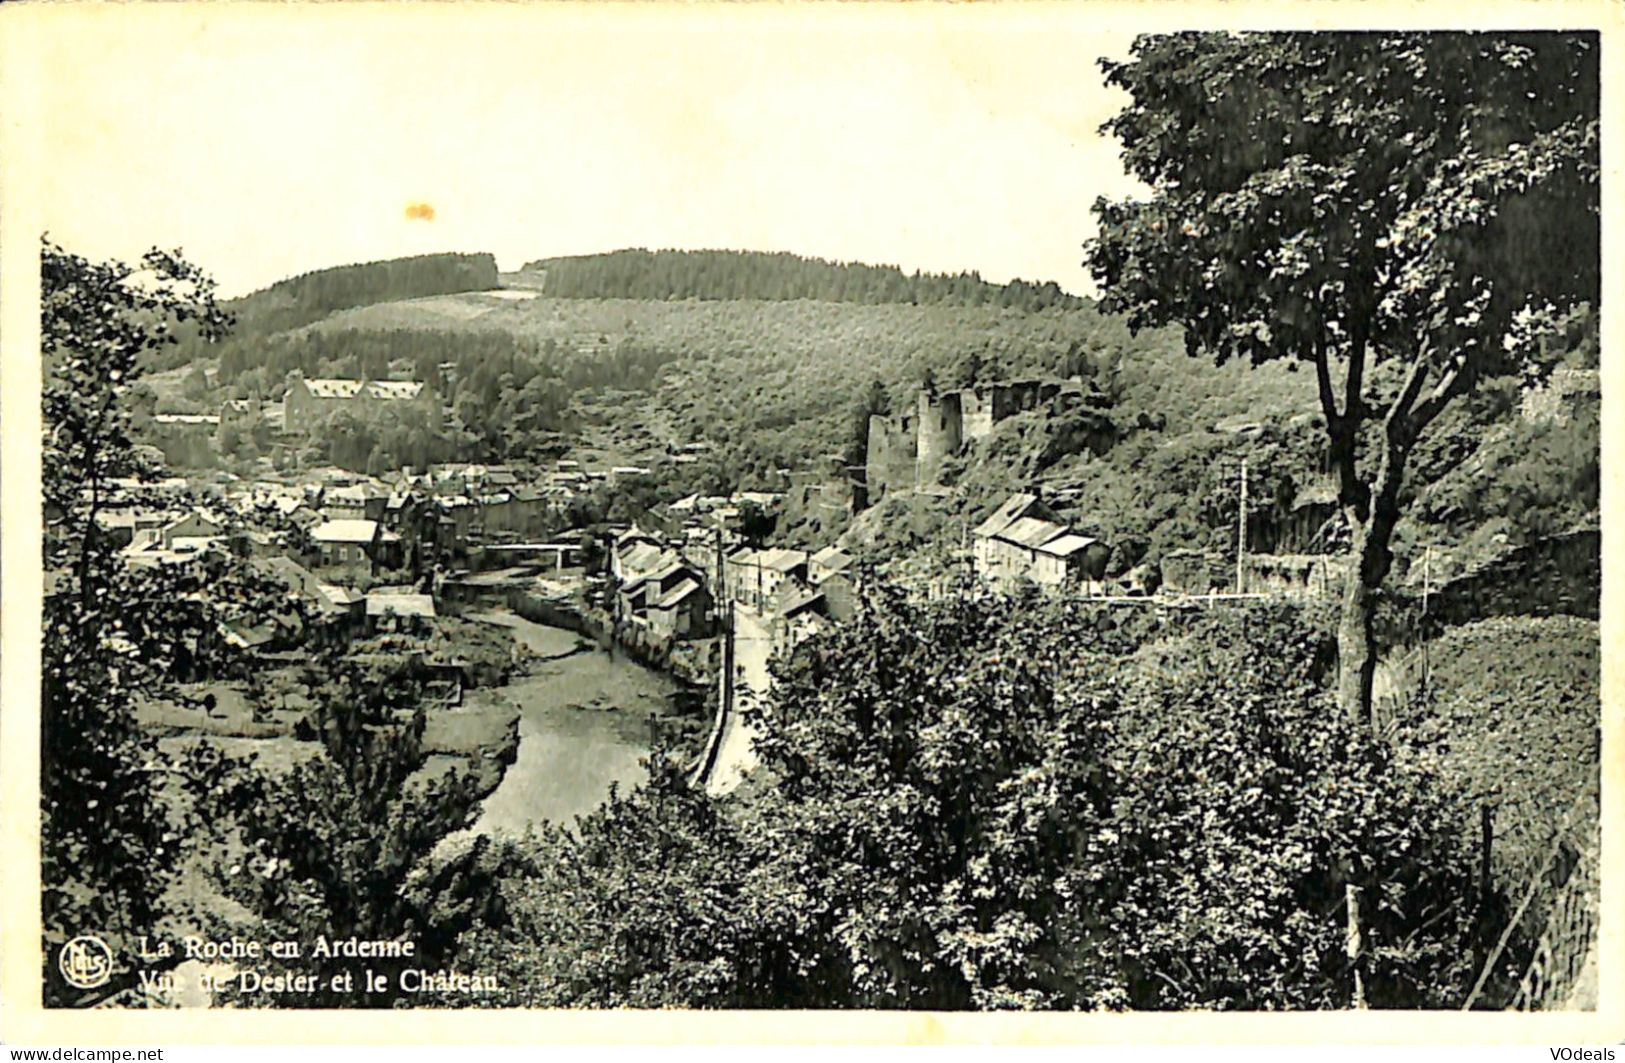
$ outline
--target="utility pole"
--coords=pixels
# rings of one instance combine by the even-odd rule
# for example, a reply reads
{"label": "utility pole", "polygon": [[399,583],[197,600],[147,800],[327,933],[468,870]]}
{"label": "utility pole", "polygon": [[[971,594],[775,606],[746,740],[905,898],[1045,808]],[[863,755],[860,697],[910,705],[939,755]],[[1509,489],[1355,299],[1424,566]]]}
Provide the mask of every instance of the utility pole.
{"label": "utility pole", "polygon": [[734,673],[736,652],[735,615],[736,602],[729,597],[725,634],[724,653],[724,662],[723,717],[725,722],[731,717],[733,709],[735,677]]}
{"label": "utility pole", "polygon": [[1422,605],[1423,616],[1426,617],[1428,610],[1430,591],[1430,575],[1431,545],[1424,549],[1424,583]]}
{"label": "utility pole", "polygon": [[1421,636],[1422,640],[1422,691],[1426,694],[1430,678],[1428,622],[1431,576],[1430,568],[1431,554],[1431,545],[1424,549],[1424,582],[1422,604]]}
{"label": "utility pole", "polygon": [[1245,593],[1245,558],[1247,546],[1246,524],[1247,520],[1247,462],[1244,456],[1241,462],[1240,501],[1238,517],[1238,550],[1236,566],[1236,586],[1238,594]]}
{"label": "utility pole", "polygon": [[717,567],[716,587],[713,597],[714,602],[726,602],[725,610],[718,606],[718,618],[722,628],[722,654],[717,721],[714,738],[708,747],[695,778],[696,785],[707,785],[715,768],[733,711],[735,679],[735,600],[726,585],[725,558],[723,551],[723,522],[719,516],[715,528],[716,559]]}
{"label": "utility pole", "polygon": [[[723,549],[723,529],[720,518],[716,521],[714,538],[715,548],[715,585],[712,596],[714,609],[726,594],[726,586],[725,557]],[[720,608],[718,608],[719,617],[720,619]]]}

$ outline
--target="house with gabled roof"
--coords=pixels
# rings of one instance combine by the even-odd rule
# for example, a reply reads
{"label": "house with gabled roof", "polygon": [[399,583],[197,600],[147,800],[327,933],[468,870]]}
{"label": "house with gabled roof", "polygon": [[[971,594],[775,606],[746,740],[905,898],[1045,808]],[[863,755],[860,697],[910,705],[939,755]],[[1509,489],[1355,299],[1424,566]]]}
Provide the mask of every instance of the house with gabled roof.
{"label": "house with gabled roof", "polygon": [[999,537],[1020,520],[1031,519],[1043,521],[1055,519],[1055,514],[1032,493],[1018,493],[1011,496],[991,514],[973,529],[973,565],[978,576],[990,582],[1002,583],[1016,577],[1005,571],[1013,567],[1018,569],[1023,560],[1022,551],[1011,549],[1008,541]]}
{"label": "house with gabled roof", "polygon": [[822,591],[796,583],[784,583],[766,605],[774,651],[778,653],[787,653],[801,642],[823,630],[830,625],[829,608]]}
{"label": "house with gabled roof", "polygon": [[399,563],[400,536],[377,521],[362,519],[327,520],[311,529],[310,536],[319,564],[328,567],[359,565],[374,573],[381,567],[388,567]]}
{"label": "house with gabled roof", "polygon": [[357,483],[327,488],[322,492],[321,511],[330,519],[364,519],[377,521],[383,518],[390,496],[389,490],[371,482],[363,481]]}
{"label": "house with gabled roof", "polygon": [[815,586],[820,584],[832,576],[845,571],[854,563],[853,557],[837,546],[832,545],[812,555],[808,560],[808,581]]}
{"label": "house with gabled roof", "polygon": [[765,548],[746,551],[729,556],[727,563],[728,592],[730,597],[758,611],[765,611],[786,582],[804,582],[807,576],[808,556],[805,551],[782,548]]}
{"label": "house with gabled roof", "polygon": [[[703,587],[704,578],[701,571],[672,550],[662,550],[645,565],[627,569],[617,592],[617,604],[621,617],[638,622],[652,621],[651,609],[659,608],[669,613],[661,619],[674,629],[679,625],[675,612],[687,598],[671,596],[689,581]],[[634,547],[634,553],[652,549],[649,544],[641,543]]]}
{"label": "house with gabled roof", "polygon": [[646,609],[650,629],[658,635],[675,639],[708,637],[711,633],[711,596],[702,582],[691,572],[684,572],[676,582],[663,592],[646,591]]}
{"label": "house with gabled roof", "polygon": [[1029,581],[1048,591],[1059,591],[1096,584],[1103,578],[1110,551],[1107,543],[1072,531],[1035,494],[1016,493],[974,529],[973,563],[979,578],[1007,591]]}

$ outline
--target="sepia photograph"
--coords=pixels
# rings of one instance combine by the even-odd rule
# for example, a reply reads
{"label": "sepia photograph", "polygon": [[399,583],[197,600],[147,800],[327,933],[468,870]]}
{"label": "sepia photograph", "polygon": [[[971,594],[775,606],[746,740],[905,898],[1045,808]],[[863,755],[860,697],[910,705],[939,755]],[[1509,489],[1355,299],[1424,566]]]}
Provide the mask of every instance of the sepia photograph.
{"label": "sepia photograph", "polygon": [[1604,949],[1604,672],[1603,252],[1606,18],[1461,26],[1179,17],[1179,5],[945,4],[19,4],[4,10],[5,653],[7,897],[8,1006],[28,1000],[63,1032],[83,1013],[418,1010],[481,1018],[516,1009],[822,1013],[797,1038],[856,1013],[1613,1013],[1619,956]]}

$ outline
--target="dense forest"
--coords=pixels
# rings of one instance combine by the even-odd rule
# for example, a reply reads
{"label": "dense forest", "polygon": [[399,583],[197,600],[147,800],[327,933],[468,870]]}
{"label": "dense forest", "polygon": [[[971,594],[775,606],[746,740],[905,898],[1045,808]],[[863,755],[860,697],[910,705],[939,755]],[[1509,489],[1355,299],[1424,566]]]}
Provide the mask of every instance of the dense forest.
{"label": "dense forest", "polygon": [[[261,290],[222,304],[235,317],[235,334],[241,342],[304,326],[340,310],[383,302],[495,288],[499,280],[494,257],[487,253],[472,254],[440,253],[321,269],[290,277]],[[153,368],[169,368],[216,353],[195,336],[187,336],[182,343],[161,353],[161,360],[153,360]]]}
{"label": "dense forest", "polygon": [[546,271],[545,292],[559,298],[699,299],[704,300],[814,300],[846,303],[987,306],[1035,311],[1056,307],[1075,309],[1087,304],[1085,299],[1066,293],[1053,281],[1037,284],[1018,279],[1001,286],[984,281],[976,271],[953,274],[907,274],[895,266],[834,262],[787,253],[627,249],[610,253],[539,260],[526,264],[525,271]]}
{"label": "dense forest", "polygon": [[496,262],[490,254],[462,254],[444,253],[321,269],[283,280],[262,291],[229,304],[242,330],[262,333],[296,328],[342,309],[381,302],[466,291],[486,290],[497,286]]}

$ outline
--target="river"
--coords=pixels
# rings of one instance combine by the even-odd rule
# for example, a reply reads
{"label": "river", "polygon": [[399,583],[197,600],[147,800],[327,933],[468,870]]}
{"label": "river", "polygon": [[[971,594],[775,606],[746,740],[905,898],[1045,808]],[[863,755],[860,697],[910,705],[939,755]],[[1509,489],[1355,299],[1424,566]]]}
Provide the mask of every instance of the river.
{"label": "river", "polygon": [[504,699],[521,709],[518,753],[497,789],[486,798],[474,830],[483,833],[521,833],[534,822],[568,823],[602,803],[614,783],[624,792],[647,776],[641,762],[651,746],[651,721],[671,714],[670,696],[677,687],[672,680],[617,653],[612,656],[599,647],[576,650],[585,641],[573,632],[538,624],[508,613],[492,613],[478,617],[512,628],[516,639],[537,654],[554,659],[535,666],[531,673],[505,686],[471,691],[468,697]]}

